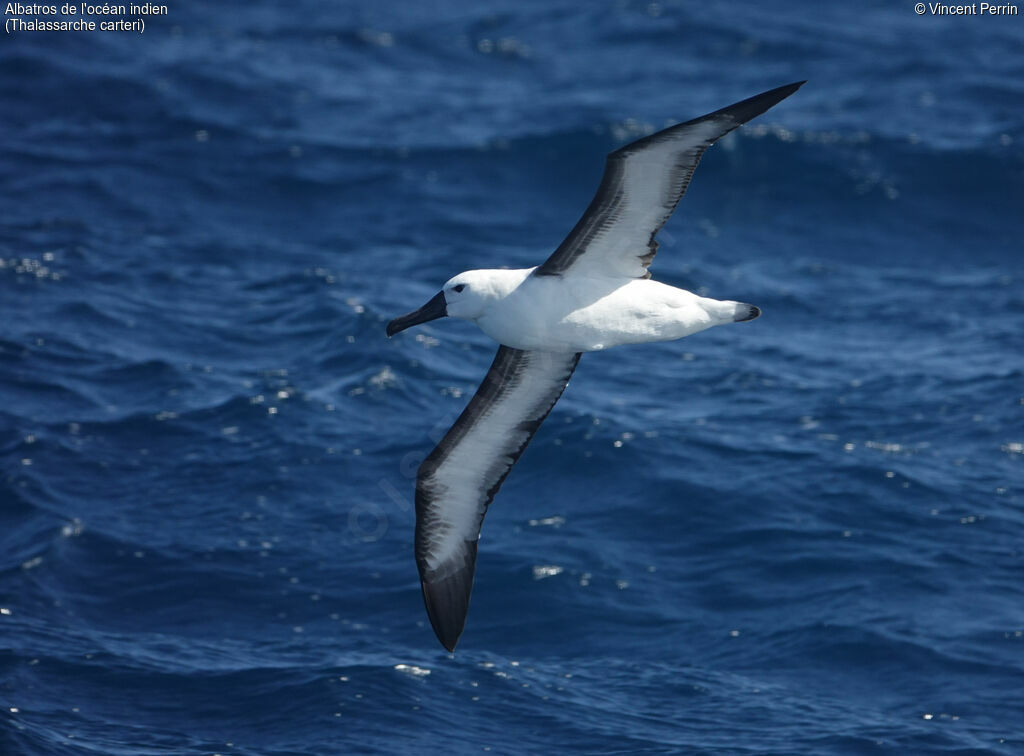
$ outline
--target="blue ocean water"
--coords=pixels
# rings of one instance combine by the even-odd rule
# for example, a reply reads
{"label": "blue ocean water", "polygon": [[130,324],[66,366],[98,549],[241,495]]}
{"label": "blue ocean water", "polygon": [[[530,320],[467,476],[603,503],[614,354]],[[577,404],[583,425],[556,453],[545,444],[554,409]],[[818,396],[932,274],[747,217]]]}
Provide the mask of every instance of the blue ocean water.
{"label": "blue ocean water", "polygon": [[[16,33],[0,43],[0,754],[600,754],[1017,754],[1024,742],[1024,17],[919,17],[910,4],[608,2],[176,3],[142,33]],[[539,264],[573,225],[597,185],[605,152],[654,129],[800,78],[810,80],[797,94],[708,152],[663,240],[652,271],[663,282],[761,306],[763,318],[672,342],[584,355],[570,387],[505,484],[485,521],[470,622],[454,657],[441,650],[425,618],[412,553],[414,468],[475,391],[495,348],[469,323],[438,321],[386,341],[384,323],[423,302],[462,269]]]}

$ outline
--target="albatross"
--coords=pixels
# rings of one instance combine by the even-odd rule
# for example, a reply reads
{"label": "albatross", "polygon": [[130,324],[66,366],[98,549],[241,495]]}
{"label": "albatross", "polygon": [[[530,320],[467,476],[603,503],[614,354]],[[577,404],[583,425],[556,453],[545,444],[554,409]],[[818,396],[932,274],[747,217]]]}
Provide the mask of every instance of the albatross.
{"label": "albatross", "polygon": [[454,276],[421,308],[388,322],[387,337],[413,326],[446,316],[470,320],[499,344],[497,354],[479,389],[448,432],[419,467],[416,482],[415,554],[427,613],[439,642],[452,653],[465,627],[473,583],[479,536],[485,513],[514,464],[566,388],[583,352],[598,351],[619,345],[678,339],[717,325],[754,320],[761,314],[759,308],[747,303],[711,299],[652,280],[649,268],[658,248],[655,237],[679,203],[705,150],[720,138],[790,96],[805,82],[798,82],[767,91],[711,113],[649,135],[610,153],[596,194],[577,225],[544,263],[533,268],[470,270]]}

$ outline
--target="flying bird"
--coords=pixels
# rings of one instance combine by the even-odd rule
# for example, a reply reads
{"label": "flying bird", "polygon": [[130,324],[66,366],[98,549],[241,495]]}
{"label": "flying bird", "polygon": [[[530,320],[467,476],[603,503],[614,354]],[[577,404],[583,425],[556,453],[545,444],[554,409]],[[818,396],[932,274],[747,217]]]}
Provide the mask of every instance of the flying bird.
{"label": "flying bird", "polygon": [[583,353],[628,344],[678,339],[717,325],[752,320],[761,314],[756,305],[711,299],[652,280],[648,269],[659,247],[655,239],[684,194],[702,155],[715,141],[793,94],[804,81],[773,89],[698,118],[662,130],[609,153],[596,195],[569,235],[543,264],[534,268],[470,270],[456,275],[422,307],[387,324],[388,337],[412,326],[446,316],[470,320],[501,346],[479,389],[449,431],[417,469],[415,553],[427,613],[439,641],[452,652],[463,632],[470,602],[480,530],[487,508],[520,455],[565,389]]}

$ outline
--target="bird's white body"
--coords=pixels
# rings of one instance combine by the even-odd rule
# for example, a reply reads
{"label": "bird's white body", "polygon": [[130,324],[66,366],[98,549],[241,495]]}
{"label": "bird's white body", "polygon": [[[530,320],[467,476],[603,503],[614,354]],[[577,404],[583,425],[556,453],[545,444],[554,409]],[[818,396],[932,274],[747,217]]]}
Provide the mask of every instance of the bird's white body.
{"label": "bird's white body", "polygon": [[[534,268],[513,270],[476,270],[461,274],[445,285],[446,293],[461,282],[468,287],[459,295],[453,295],[448,307],[451,315],[473,320],[483,332],[499,343],[519,349],[574,353],[596,351],[620,345],[679,339],[713,326],[736,321],[739,303],[710,299],[649,279],[591,276],[530,276]],[[472,296],[473,304],[468,303],[463,316],[460,299]]]}

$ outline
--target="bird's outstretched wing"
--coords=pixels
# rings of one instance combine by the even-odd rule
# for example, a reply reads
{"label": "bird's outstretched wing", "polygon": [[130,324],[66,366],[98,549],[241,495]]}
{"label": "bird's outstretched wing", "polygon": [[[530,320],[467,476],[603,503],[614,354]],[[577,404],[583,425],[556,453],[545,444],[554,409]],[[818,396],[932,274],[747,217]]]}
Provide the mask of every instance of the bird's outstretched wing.
{"label": "bird's outstretched wing", "polygon": [[648,267],[657,250],[655,236],[669,218],[685,192],[695,169],[705,150],[718,139],[744,123],[761,114],[797,90],[805,82],[798,82],[768,91],[709,114],[658,132],[623,147],[608,155],[601,183],[586,212],[555,252],[534,271],[534,275],[561,275],[570,271],[596,275],[632,278],[649,278]]}
{"label": "bird's outstretched wing", "polygon": [[417,474],[415,551],[426,608],[435,633],[446,649],[453,651],[464,627],[472,588],[479,533],[486,510],[510,470],[564,390],[581,354],[518,350],[502,345],[481,386],[450,430],[421,465]]}

